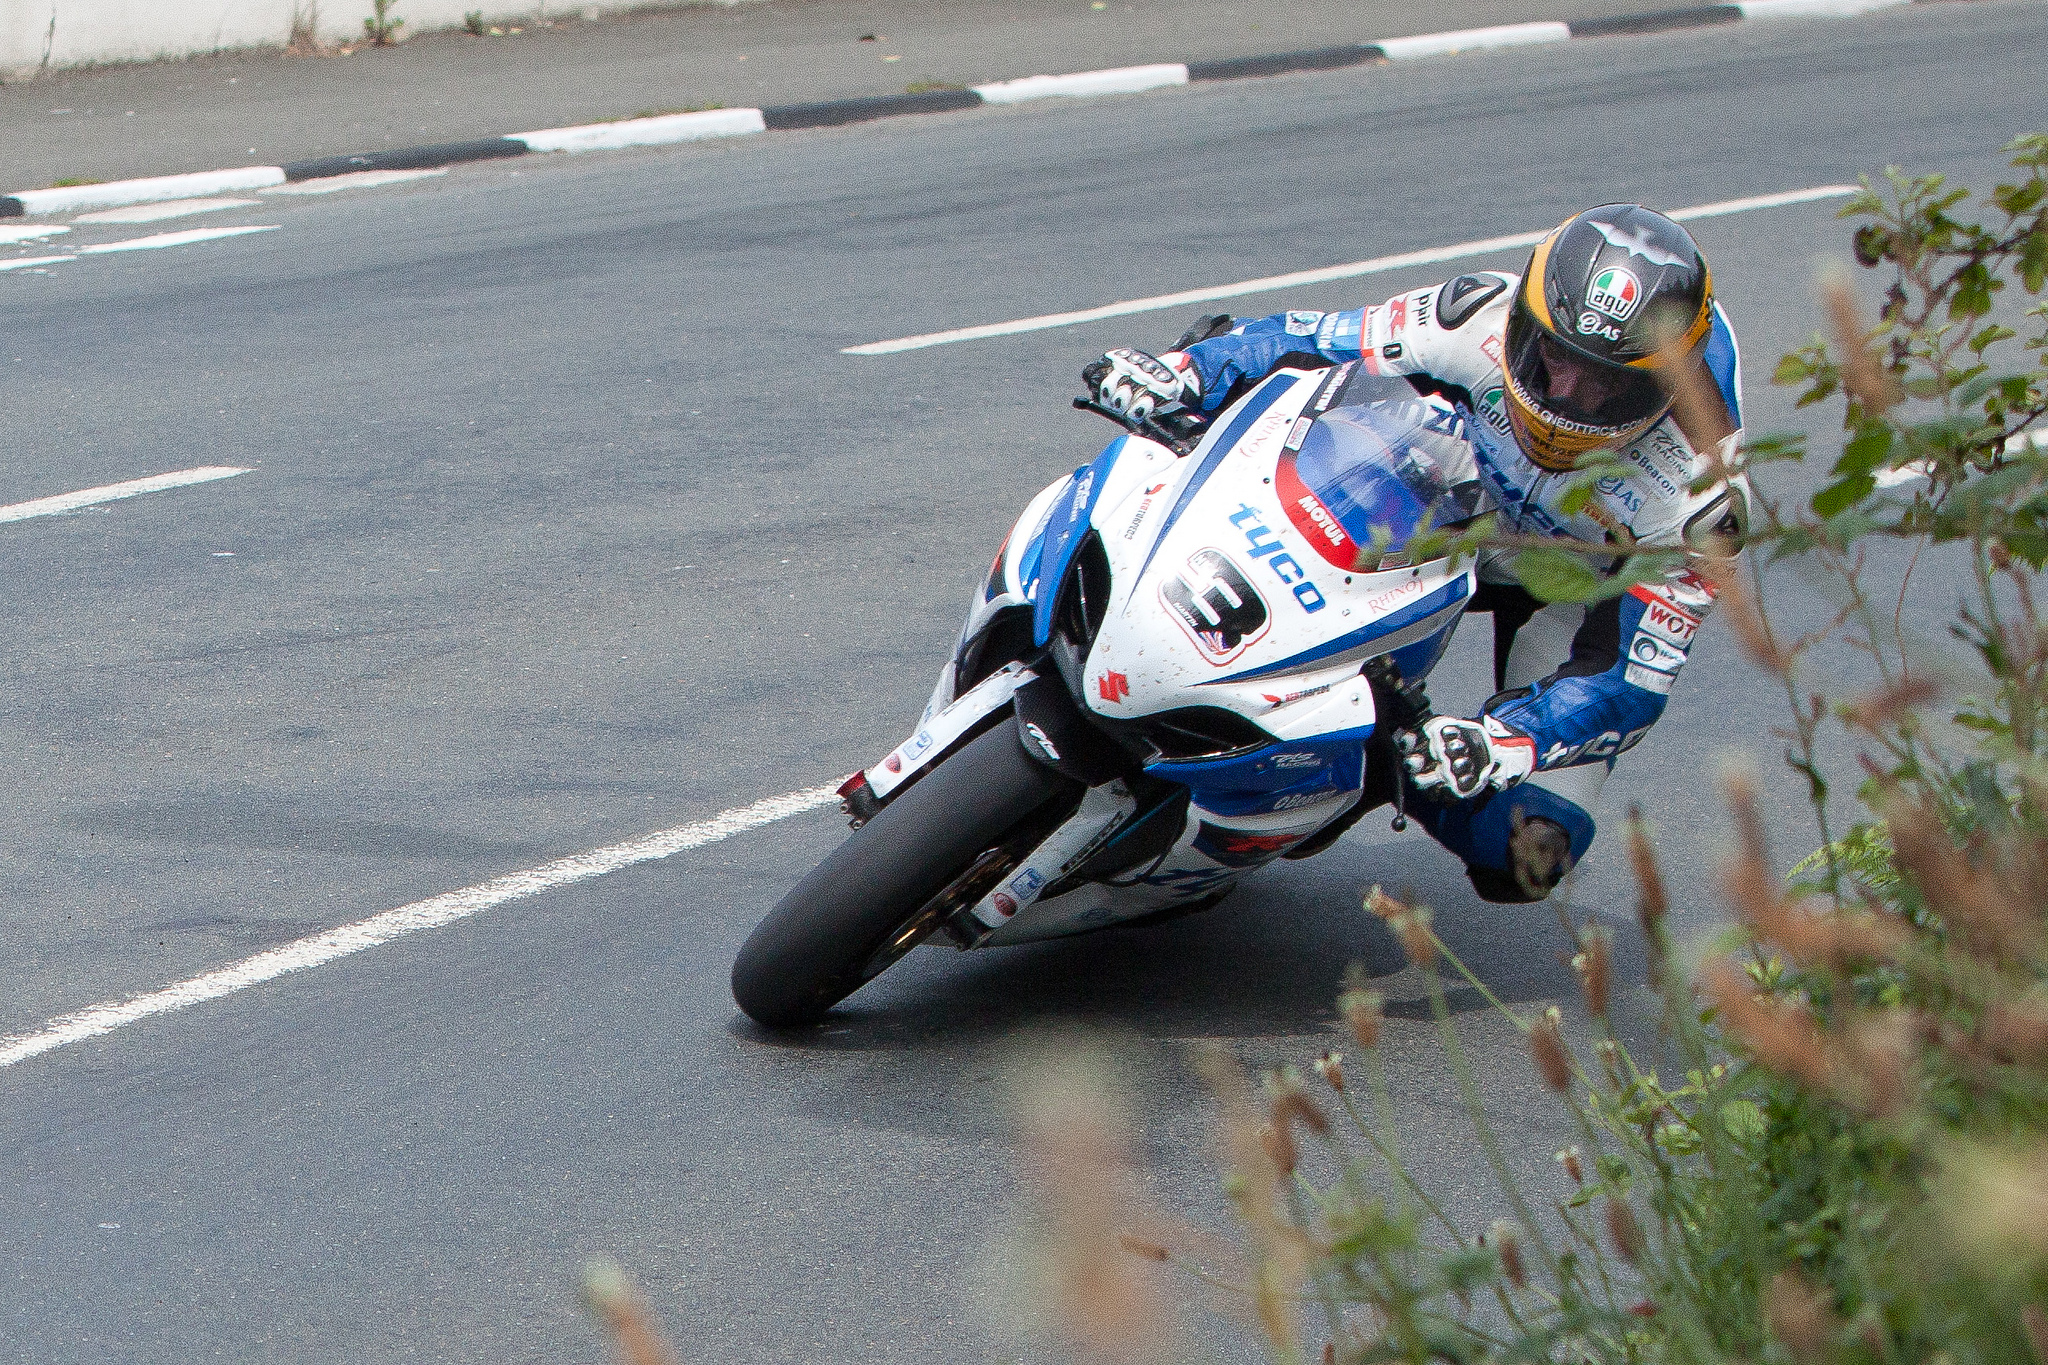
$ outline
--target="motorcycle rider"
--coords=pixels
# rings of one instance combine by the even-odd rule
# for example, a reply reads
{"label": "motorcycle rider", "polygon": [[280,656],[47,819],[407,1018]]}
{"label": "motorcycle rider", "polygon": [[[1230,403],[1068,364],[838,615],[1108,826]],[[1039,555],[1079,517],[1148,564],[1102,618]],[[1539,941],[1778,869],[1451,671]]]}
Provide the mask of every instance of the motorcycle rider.
{"label": "motorcycle rider", "polygon": [[[1215,413],[1276,367],[1350,362],[1453,404],[1465,421],[1476,476],[1497,502],[1503,532],[1649,548],[1702,547],[1714,535],[1739,541],[1747,519],[1747,485],[1725,473],[1741,431],[1739,353],[1696,242],[1675,220],[1636,204],[1596,206],[1567,220],[1536,246],[1522,275],[1478,271],[1359,310],[1279,313],[1157,356],[1118,347],[1083,370],[1099,402],[1134,415],[1180,407]],[[1472,719],[1434,715],[1396,738],[1412,788],[1435,798],[1411,810],[1438,841],[1464,860],[1476,892],[1491,902],[1541,900],[1593,842],[1595,797],[1619,754],[1638,743],[1660,715],[1715,589],[1682,563],[1660,579],[1587,605],[1545,604],[1521,586],[1512,568],[1518,549],[1497,546],[1481,553],[1472,609],[1493,614],[1496,693]],[[1614,450],[1620,459],[1579,506],[1570,472],[1584,453]],[[1386,795],[1369,791],[1338,825],[1346,827]],[[1699,396],[1673,409],[1677,393]]]}

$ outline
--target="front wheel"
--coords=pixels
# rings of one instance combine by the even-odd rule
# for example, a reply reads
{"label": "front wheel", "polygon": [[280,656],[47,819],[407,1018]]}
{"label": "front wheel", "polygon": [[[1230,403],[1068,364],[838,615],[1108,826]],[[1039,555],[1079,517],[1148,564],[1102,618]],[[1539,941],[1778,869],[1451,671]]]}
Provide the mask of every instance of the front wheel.
{"label": "front wheel", "polygon": [[1013,863],[1004,856],[1008,842],[1055,804],[1078,796],[1078,785],[1027,757],[1011,724],[1000,722],[928,772],[847,839],[787,895],[744,943],[732,969],[732,995],[745,1014],[771,1029],[807,1026],[938,928],[944,912],[965,895],[977,901]]}

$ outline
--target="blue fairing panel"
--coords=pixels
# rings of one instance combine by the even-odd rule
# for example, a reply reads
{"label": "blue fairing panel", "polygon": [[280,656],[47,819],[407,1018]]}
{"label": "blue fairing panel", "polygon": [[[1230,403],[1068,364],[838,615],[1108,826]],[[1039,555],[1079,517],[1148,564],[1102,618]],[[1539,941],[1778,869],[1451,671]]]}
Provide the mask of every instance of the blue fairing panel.
{"label": "blue fairing panel", "polygon": [[1426,678],[1436,665],[1453,636],[1457,623],[1456,618],[1440,631],[1393,652],[1387,656],[1398,669],[1402,678],[1412,680]]}
{"label": "blue fairing panel", "polygon": [[1088,526],[1110,470],[1129,439],[1127,435],[1114,440],[1092,464],[1076,471],[1071,492],[1053,506],[1044,538],[1044,549],[1039,577],[1042,587],[1034,600],[1034,644],[1044,646],[1050,638],[1053,610],[1061,583]]}
{"label": "blue fairing panel", "polygon": [[1217,815],[1236,816],[1262,814],[1325,801],[1338,792],[1359,790],[1363,782],[1365,741],[1373,730],[1367,725],[1287,744],[1271,746],[1240,757],[1202,762],[1159,762],[1146,767],[1149,774],[1190,787],[1196,805]]}
{"label": "blue fairing panel", "polygon": [[1466,598],[1470,592],[1469,576],[1462,575],[1403,609],[1348,634],[1279,661],[1211,681],[1229,683],[1300,669],[1313,663],[1358,649],[1377,639],[1394,634]]}
{"label": "blue fairing panel", "polygon": [[1200,463],[1179,493],[1173,506],[1163,520],[1139,572],[1140,578],[1178,520],[1216,469],[1250,428],[1278,398],[1290,390],[1298,380],[1293,376],[1281,376],[1268,383],[1248,400],[1238,415],[1222,433],[1209,443]]}
{"label": "blue fairing panel", "polygon": [[1713,319],[1705,354],[1705,361],[1719,388],[1736,427],[1742,427],[1740,387],[1741,378],[1739,349],[1733,331],[1717,302],[1713,307]]}

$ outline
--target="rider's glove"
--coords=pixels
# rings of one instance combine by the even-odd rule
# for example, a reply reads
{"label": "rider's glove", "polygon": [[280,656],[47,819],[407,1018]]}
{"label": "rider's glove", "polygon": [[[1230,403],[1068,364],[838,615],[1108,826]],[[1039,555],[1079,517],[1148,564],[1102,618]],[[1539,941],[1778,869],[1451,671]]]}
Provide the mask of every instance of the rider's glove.
{"label": "rider's glove", "polygon": [[1471,720],[1438,715],[1397,736],[1410,784],[1418,790],[1456,800],[1468,800],[1489,787],[1505,789],[1527,777],[1535,768],[1535,747],[1531,737],[1490,715]]}
{"label": "rider's glove", "polygon": [[1103,357],[1084,368],[1083,378],[1098,402],[1114,410],[1141,419],[1175,405],[1194,406],[1201,396],[1201,377],[1191,357],[1180,351],[1170,351],[1158,357],[1136,349],[1118,347],[1107,352]]}

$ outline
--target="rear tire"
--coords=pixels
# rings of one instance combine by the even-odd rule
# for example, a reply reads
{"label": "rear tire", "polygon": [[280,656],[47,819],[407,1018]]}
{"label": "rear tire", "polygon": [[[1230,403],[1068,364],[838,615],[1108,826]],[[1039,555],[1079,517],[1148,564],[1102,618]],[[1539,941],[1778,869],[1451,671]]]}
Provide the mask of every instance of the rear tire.
{"label": "rear tire", "polygon": [[1003,721],[929,771],[847,839],[793,889],[749,936],[734,963],[731,980],[734,999],[750,1018],[772,1029],[811,1025],[880,970],[868,970],[876,957],[929,903],[1006,837],[1052,802],[1077,796],[1079,785],[1032,760],[1021,747],[1014,725]]}

